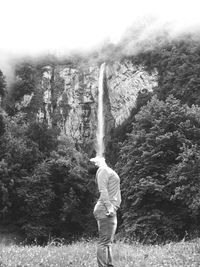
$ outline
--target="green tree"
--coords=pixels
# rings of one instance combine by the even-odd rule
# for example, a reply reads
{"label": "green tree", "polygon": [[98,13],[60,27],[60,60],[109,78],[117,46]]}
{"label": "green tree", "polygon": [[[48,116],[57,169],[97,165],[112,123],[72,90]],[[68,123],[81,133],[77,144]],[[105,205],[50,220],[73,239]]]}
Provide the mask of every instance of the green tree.
{"label": "green tree", "polygon": [[6,84],[5,77],[0,69],[0,96],[3,97],[5,96],[6,90]]}
{"label": "green tree", "polygon": [[0,108],[0,139],[3,134],[4,134],[5,130],[5,114],[4,110]]}
{"label": "green tree", "polygon": [[168,185],[168,189],[171,193],[171,200],[174,202],[181,202],[186,208],[187,206],[188,213],[191,217],[193,230],[199,231],[200,207],[200,178],[199,180],[200,174],[200,151],[197,145],[188,146],[184,144],[182,148],[182,152],[178,158],[180,162],[174,166],[172,168],[166,177],[169,181]]}
{"label": "green tree", "polygon": [[22,205],[18,208],[20,216],[19,222],[29,242],[36,240],[41,243],[46,242],[50,236],[64,237],[69,240],[74,236],[78,236],[84,234],[94,233],[96,229],[95,221],[91,215],[95,197],[94,190],[94,179],[88,175],[87,168],[88,158],[76,150],[73,143],[66,136],[60,136],[57,149],[52,152],[50,157],[46,158],[42,163],[36,165],[32,173],[18,179],[17,193],[18,197],[18,201]]}
{"label": "green tree", "polygon": [[16,102],[17,101],[18,101],[26,94],[30,95],[33,91],[34,93],[35,85],[35,71],[34,67],[27,63],[25,63],[16,67],[16,80],[11,89],[12,91],[12,96]]}
{"label": "green tree", "polygon": [[8,190],[10,202],[8,213],[12,222],[13,218],[16,224],[21,217],[20,210],[22,203],[18,196],[16,192],[19,186],[19,181],[24,177],[31,174],[36,166],[45,157],[39,150],[38,145],[28,138],[27,138],[26,134],[29,126],[24,118],[24,114],[20,113],[13,117],[9,117],[8,115],[4,115],[3,119],[5,129],[4,133],[0,136],[0,181],[5,187]]}
{"label": "green tree", "polygon": [[28,129],[27,128],[26,136],[31,140],[38,145],[39,150],[47,156],[49,156],[51,151],[55,150],[57,146],[57,138],[58,132],[56,128],[51,128],[44,122],[45,123],[41,122],[33,121],[34,122],[30,122]]}
{"label": "green tree", "polygon": [[52,228],[52,219],[50,215],[50,207],[55,197],[54,191],[52,189],[52,185],[49,179],[49,166],[44,162],[37,165],[32,175],[21,177],[18,182],[16,190],[18,198],[18,202],[21,204],[18,208],[19,210],[20,218],[18,218],[18,223],[21,227],[25,234],[28,242],[32,242],[36,240],[41,243],[45,242],[51,234]]}
{"label": "green tree", "polygon": [[89,234],[91,235],[95,230],[95,221],[92,214],[94,203],[96,197],[95,190],[95,184],[94,177],[88,174],[88,165],[89,159],[84,153],[76,150],[73,142],[64,135],[59,138],[58,150],[52,153],[52,157],[49,162],[51,174],[50,176],[50,180],[53,185],[53,189],[56,196],[55,201],[52,205],[51,210],[54,217],[57,222],[57,227],[54,227],[55,231],[60,234],[62,230],[66,237],[71,237],[72,235]]}
{"label": "green tree", "polygon": [[[136,116],[136,120],[133,124],[133,130],[126,141],[122,144],[120,156],[117,166],[117,170],[122,179],[123,207],[123,228],[129,237],[138,239],[145,242],[160,242],[166,240],[176,240],[184,236],[186,230],[188,231],[192,225],[191,218],[191,209],[183,202],[179,199],[173,197],[174,193],[170,185],[173,180],[173,175],[170,176],[171,170],[180,164],[182,160],[180,156],[184,145],[190,147],[195,144],[199,150],[200,144],[200,132],[199,107],[194,107],[190,108],[186,105],[181,105],[180,101],[175,99],[171,96],[167,98],[166,102],[159,101],[155,95],[152,100],[145,106],[141,110]],[[190,186],[190,179],[186,185]]]}
{"label": "green tree", "polygon": [[158,96],[158,98],[164,100],[172,93],[176,98],[180,99],[182,103],[186,103],[190,106],[193,104],[200,104],[200,96],[199,92],[200,84],[200,47],[198,38],[191,34],[185,34],[173,40],[167,36],[162,36],[161,41],[156,40],[154,44],[153,49],[142,52],[133,59],[137,63],[144,64],[149,72],[150,72],[156,68],[158,72],[158,86],[153,90]]}

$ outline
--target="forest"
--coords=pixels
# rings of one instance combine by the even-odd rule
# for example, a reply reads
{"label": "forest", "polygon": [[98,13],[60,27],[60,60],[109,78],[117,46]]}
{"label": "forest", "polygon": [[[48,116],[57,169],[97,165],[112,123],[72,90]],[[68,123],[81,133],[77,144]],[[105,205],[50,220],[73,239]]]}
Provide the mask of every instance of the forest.
{"label": "forest", "polygon": [[[127,57],[135,64],[142,64],[149,73],[157,69],[158,73],[158,84],[151,92],[139,93],[129,118],[112,131],[112,138],[106,148],[106,158],[108,163],[119,175],[121,179],[122,203],[119,214],[118,236],[130,242],[136,240],[140,242],[153,244],[190,238],[199,237],[200,233],[200,64],[200,43],[198,38],[188,35],[173,40],[168,39],[152,48]],[[90,167],[88,154],[65,135],[60,134],[59,129],[48,127],[47,123],[36,121],[32,115],[35,105],[19,111],[14,104],[26,94],[31,94],[36,87],[32,66],[27,63],[19,69],[22,79],[15,81],[8,90],[4,73],[0,71],[0,93],[2,100],[0,111],[0,226],[13,225],[21,232],[29,244],[35,240],[40,243],[46,242],[50,236],[60,237],[70,241],[85,236],[94,237],[97,231],[96,222],[93,216],[93,208],[98,196],[94,176],[88,171]]]}

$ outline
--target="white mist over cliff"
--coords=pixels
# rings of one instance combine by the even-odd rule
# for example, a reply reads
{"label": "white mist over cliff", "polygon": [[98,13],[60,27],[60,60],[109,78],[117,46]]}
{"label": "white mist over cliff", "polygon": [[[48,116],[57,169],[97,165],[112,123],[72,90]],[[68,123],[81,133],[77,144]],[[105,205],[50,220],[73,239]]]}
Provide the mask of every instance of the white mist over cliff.
{"label": "white mist over cliff", "polygon": [[90,49],[107,39],[113,42],[118,42],[126,29],[137,22],[142,18],[150,16],[155,16],[157,20],[154,25],[146,25],[147,29],[155,31],[163,26],[166,21],[171,21],[175,23],[173,28],[185,29],[199,22],[199,4],[197,0],[161,0],[136,0],[100,0],[75,0],[71,1],[63,0],[45,0],[41,1],[37,0],[21,0],[17,1],[7,0],[1,2],[1,39],[0,50],[4,52],[19,54],[35,54],[52,52],[60,54],[76,49]]}
{"label": "white mist over cliff", "polygon": [[181,33],[189,31],[196,31],[200,21],[199,14],[199,7],[200,5],[198,0],[128,0],[75,0],[71,1],[65,0],[28,0],[30,1],[22,0],[15,1],[9,0],[3,0],[1,3],[1,14],[0,18],[1,30],[0,57],[0,67],[9,79],[12,77],[11,68],[13,58],[17,60],[23,56],[37,56],[51,54],[62,57],[70,54],[74,51],[85,53],[99,49],[106,43],[117,45],[121,40],[125,38],[127,42],[122,42],[123,46],[121,52],[126,55],[127,54],[137,53],[137,47],[141,47],[140,43],[145,41],[151,45],[151,39],[155,37],[161,30],[165,29],[170,32],[171,37],[174,38]]}

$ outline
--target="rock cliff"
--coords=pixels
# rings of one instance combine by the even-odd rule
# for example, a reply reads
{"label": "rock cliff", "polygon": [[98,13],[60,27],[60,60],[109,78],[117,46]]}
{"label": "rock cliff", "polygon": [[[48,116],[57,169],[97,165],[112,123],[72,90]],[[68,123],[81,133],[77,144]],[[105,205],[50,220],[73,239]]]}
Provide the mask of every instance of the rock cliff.
{"label": "rock cliff", "polygon": [[[75,141],[75,143],[84,147],[85,143],[88,147],[94,146],[96,136],[97,120],[97,109],[99,70],[100,66],[96,64],[74,65],[63,65],[48,65],[41,67],[40,72],[38,76],[37,87],[34,94],[40,96],[40,100],[36,95],[34,99],[38,99],[37,112],[37,120],[42,121],[46,120],[50,128],[56,126],[63,132]],[[104,75],[104,106],[105,128],[105,144],[109,139],[111,130],[122,123],[129,116],[131,111],[134,106],[137,95],[139,91],[150,90],[157,85],[157,76],[156,72],[151,75],[144,70],[143,66],[136,66],[129,60],[124,60],[119,62],[107,63]],[[33,94],[25,97],[20,104],[18,102],[18,107],[28,105],[34,98]]]}

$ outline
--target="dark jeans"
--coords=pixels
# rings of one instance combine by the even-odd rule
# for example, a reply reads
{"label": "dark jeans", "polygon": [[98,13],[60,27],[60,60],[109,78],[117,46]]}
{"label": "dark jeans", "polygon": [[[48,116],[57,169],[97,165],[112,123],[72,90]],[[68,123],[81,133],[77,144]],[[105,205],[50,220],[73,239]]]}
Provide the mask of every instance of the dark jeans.
{"label": "dark jeans", "polygon": [[117,218],[116,213],[114,216],[110,217],[103,218],[101,219],[97,219],[98,229],[99,234],[99,238],[97,244],[97,258],[98,266],[101,267],[114,267],[113,262],[111,247],[111,244],[113,241],[117,226]]}

